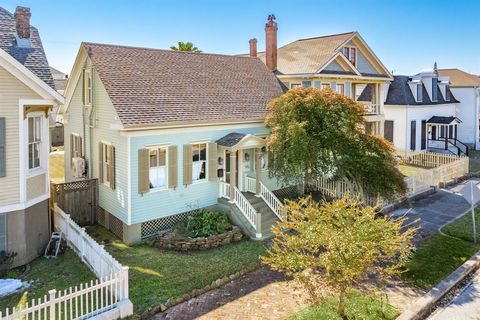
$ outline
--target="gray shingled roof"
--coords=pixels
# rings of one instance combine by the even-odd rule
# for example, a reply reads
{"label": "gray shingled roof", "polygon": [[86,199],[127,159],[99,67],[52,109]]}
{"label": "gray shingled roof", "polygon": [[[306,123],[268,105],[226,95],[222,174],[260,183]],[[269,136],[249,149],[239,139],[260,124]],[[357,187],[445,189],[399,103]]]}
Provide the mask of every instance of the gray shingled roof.
{"label": "gray shingled roof", "polygon": [[445,101],[440,89],[438,87],[438,101],[434,102],[431,101],[429,96],[424,85],[422,84],[423,91],[422,94],[422,102],[417,102],[410,88],[408,83],[412,78],[408,76],[394,76],[394,81],[390,84],[385,105],[434,105],[441,104],[458,103],[459,101],[455,98],[450,89],[446,89],[449,91],[450,99],[449,101]]}
{"label": "gray shingled roof", "polygon": [[31,71],[52,88],[55,89],[54,83],[46,56],[43,48],[38,30],[31,26],[31,48],[19,48],[16,44],[16,36],[17,36],[15,19],[13,14],[0,6],[0,49],[4,50]]}
{"label": "gray shingled roof", "polygon": [[237,133],[233,132],[235,133],[230,133],[216,141],[217,144],[223,146],[228,147],[232,147],[236,145],[237,143],[241,141],[241,139],[245,137],[246,135],[247,134]]}
{"label": "gray shingled roof", "polygon": [[451,122],[458,121],[460,124],[462,121],[456,117],[452,116],[432,116],[427,122],[427,123],[434,124],[443,124],[448,125],[453,123]]}
{"label": "gray shingled roof", "polygon": [[267,103],[284,92],[278,78],[257,58],[228,56],[224,55],[182,52],[175,51],[88,43],[83,44],[110,98],[123,125],[127,127],[140,127],[152,125],[160,125],[168,123],[237,121],[263,119],[267,113]]}

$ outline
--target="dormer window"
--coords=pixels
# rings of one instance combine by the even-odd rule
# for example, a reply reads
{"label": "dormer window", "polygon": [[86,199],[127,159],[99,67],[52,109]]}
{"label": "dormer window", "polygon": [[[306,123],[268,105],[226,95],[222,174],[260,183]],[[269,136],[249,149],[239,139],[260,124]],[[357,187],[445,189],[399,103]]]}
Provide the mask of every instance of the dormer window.
{"label": "dormer window", "polygon": [[445,101],[450,101],[450,94],[449,85],[445,85]]}
{"label": "dormer window", "polygon": [[417,102],[422,102],[423,100],[423,86],[422,84],[418,84],[416,85],[417,91]]}
{"label": "dormer window", "polygon": [[357,52],[355,47],[351,47],[345,46],[343,49],[343,53],[346,58],[355,66],[356,66],[356,54]]}
{"label": "dormer window", "polygon": [[438,100],[438,78],[432,78],[432,100],[433,102],[437,102]]}

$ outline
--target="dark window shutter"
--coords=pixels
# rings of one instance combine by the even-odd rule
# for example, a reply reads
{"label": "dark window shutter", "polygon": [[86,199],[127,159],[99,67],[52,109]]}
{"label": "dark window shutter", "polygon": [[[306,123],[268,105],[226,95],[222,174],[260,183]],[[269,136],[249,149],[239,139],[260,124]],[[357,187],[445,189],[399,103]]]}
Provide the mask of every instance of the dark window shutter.
{"label": "dark window shutter", "polygon": [[394,132],[394,121],[390,120],[385,120],[384,127],[384,138],[387,140],[391,142],[393,142]]}
{"label": "dark window shutter", "polygon": [[426,149],[426,145],[427,125],[426,120],[422,120],[421,135],[421,150],[425,150]]}
{"label": "dark window shutter", "polygon": [[6,123],[5,118],[0,118],[0,177],[5,177],[6,175]]}
{"label": "dark window shutter", "polygon": [[411,130],[410,149],[412,150],[416,150],[416,121],[411,121]]}

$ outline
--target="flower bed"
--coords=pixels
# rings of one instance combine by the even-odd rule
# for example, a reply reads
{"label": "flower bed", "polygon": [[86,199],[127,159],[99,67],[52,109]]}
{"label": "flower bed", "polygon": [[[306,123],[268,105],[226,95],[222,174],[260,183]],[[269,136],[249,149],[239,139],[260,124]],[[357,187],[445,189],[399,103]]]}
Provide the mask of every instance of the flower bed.
{"label": "flower bed", "polygon": [[158,236],[152,243],[152,245],[158,248],[179,251],[202,250],[219,247],[221,246],[240,241],[243,237],[243,235],[237,226],[232,226],[231,230],[218,234],[205,237],[189,238],[191,237],[179,237],[177,233],[173,230],[167,232]]}

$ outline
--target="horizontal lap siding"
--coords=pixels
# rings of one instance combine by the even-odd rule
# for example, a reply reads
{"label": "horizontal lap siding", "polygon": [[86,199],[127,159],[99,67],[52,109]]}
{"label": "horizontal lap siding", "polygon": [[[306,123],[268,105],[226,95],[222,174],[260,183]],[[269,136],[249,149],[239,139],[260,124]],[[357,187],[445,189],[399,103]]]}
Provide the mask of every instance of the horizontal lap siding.
{"label": "horizontal lap siding", "polygon": [[[112,103],[105,90],[97,73],[95,71],[94,76],[94,102],[96,106],[96,119],[95,127],[91,132],[91,141],[93,177],[99,178],[99,151],[98,144],[102,141],[110,142],[115,148],[115,189],[111,189],[108,185],[99,184],[99,206],[103,208],[124,222],[128,224],[128,194],[127,169],[128,165],[127,158],[127,138],[119,135],[119,131],[110,129],[110,124],[118,124],[117,116]],[[88,140],[87,144],[91,143]]]}
{"label": "horizontal lap siding", "polygon": [[[82,112],[83,108],[82,89],[82,79],[80,79],[77,84],[74,92],[72,96],[70,104],[68,108],[64,126],[64,154],[65,178],[66,182],[75,180],[71,166],[71,161],[70,157],[71,151],[71,142],[70,137],[72,133],[78,134],[82,137],[82,141],[85,141],[84,137],[84,133],[82,125],[82,121],[83,117]],[[84,149],[84,154],[86,151]]]}
{"label": "horizontal lap siding", "polygon": [[[69,161],[70,148],[69,135],[73,132],[85,137],[83,140],[86,147],[84,152],[88,162],[89,170],[92,174],[92,178],[99,178],[99,151],[98,145],[100,141],[110,142],[115,148],[115,180],[116,184],[113,190],[108,186],[99,183],[99,206],[103,208],[124,222],[128,223],[128,196],[127,192],[128,188],[127,177],[127,138],[120,136],[119,131],[110,128],[111,124],[119,124],[113,105],[107,94],[101,81],[96,72],[94,72],[94,95],[95,117],[96,121],[92,124],[95,128],[90,128],[88,115],[85,116],[86,122],[85,135],[82,127],[83,91],[83,74],[79,79],[68,110],[68,124],[65,125],[65,164],[67,180],[73,180],[72,174]],[[89,132],[91,129],[91,137]]]}
{"label": "horizontal lap siding", "polygon": [[[186,133],[178,134],[170,134],[131,138],[131,170],[132,174],[131,178],[132,194],[132,224],[139,223],[164,217],[178,213],[185,212],[197,208],[205,207],[217,203],[218,195],[218,182],[208,182],[194,183],[185,187],[183,183],[183,145],[195,141],[209,141],[214,142],[229,133],[233,132],[257,134],[264,134],[268,132],[264,127],[256,127],[254,128],[240,128],[188,133],[188,129],[185,129]],[[175,190],[171,189],[148,193],[142,196],[138,192],[138,149],[144,148],[147,144],[170,144],[177,145],[178,155],[178,186]]]}
{"label": "horizontal lap siding", "polygon": [[20,193],[19,176],[20,172],[19,145],[19,99],[41,99],[41,97],[12,75],[2,68],[0,68],[0,117],[6,117],[6,177],[0,177],[0,206],[15,204],[19,203],[20,199]]}

